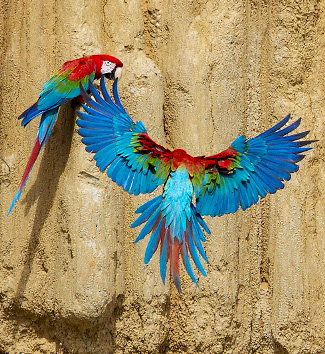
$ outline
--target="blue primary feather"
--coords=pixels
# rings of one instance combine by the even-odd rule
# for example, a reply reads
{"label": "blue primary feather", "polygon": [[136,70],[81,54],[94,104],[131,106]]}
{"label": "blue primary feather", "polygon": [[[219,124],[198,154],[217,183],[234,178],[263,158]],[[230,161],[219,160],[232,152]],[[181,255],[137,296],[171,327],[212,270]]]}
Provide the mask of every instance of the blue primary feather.
{"label": "blue primary feather", "polygon": [[164,236],[163,234],[162,242],[163,242],[161,254],[160,259],[160,272],[163,283],[165,284],[166,272],[167,254],[167,241],[168,243],[167,236],[167,229]]}
{"label": "blue primary feather", "polygon": [[114,113],[119,113],[121,112],[119,107],[117,107],[115,103],[113,101],[108,92],[106,87],[105,80],[101,80],[100,83],[100,85],[101,91],[106,102],[105,105],[109,107],[113,114]]}
{"label": "blue primary feather", "polygon": [[156,229],[153,233],[151,238],[150,239],[146,248],[144,260],[145,265],[146,264],[148,264],[156,250],[159,242],[160,232],[163,222],[163,220],[160,220],[160,221],[157,228]]}
{"label": "blue primary feather", "polygon": [[195,277],[191,264],[189,259],[188,254],[186,247],[186,243],[183,243],[182,250],[182,256],[184,264],[185,267],[190,277],[194,283],[198,286],[198,283],[196,278]]}
{"label": "blue primary feather", "polygon": [[120,100],[118,92],[118,87],[117,82],[119,81],[115,80],[113,84],[113,95],[116,102],[116,103],[122,111],[126,114],[127,114],[127,113],[124,108]]}

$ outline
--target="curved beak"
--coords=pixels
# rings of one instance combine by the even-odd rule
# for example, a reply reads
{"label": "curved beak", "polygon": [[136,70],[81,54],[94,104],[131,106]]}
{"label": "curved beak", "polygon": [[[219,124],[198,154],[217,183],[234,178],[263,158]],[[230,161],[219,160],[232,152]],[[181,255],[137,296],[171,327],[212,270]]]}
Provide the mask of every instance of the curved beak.
{"label": "curved beak", "polygon": [[114,74],[115,79],[121,79],[122,73],[122,67],[117,67]]}

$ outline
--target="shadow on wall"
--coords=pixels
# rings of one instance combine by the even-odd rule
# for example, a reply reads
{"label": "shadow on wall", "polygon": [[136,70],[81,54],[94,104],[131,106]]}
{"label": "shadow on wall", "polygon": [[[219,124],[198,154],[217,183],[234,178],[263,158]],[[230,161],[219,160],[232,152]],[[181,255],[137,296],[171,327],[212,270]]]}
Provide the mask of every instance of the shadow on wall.
{"label": "shadow on wall", "polygon": [[26,204],[25,211],[25,217],[28,213],[32,205],[37,201],[37,205],[35,215],[33,226],[26,254],[25,264],[18,284],[15,299],[15,307],[20,307],[25,289],[30,275],[35,254],[39,241],[40,234],[43,228],[52,207],[59,182],[60,176],[64,171],[69,157],[71,146],[75,122],[75,114],[70,102],[60,109],[58,117],[53,131],[49,139],[44,148],[43,156],[40,156],[41,162],[36,181],[32,186],[26,185],[27,193],[22,203]]}

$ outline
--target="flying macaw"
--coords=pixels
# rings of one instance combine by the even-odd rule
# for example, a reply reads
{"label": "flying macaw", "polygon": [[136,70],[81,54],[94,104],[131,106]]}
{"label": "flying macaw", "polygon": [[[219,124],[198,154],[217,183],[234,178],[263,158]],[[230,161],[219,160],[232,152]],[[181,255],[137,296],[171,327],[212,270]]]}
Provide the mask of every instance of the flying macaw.
{"label": "flying macaw", "polygon": [[44,145],[50,135],[58,114],[59,107],[75,98],[79,101],[81,100],[79,84],[81,83],[87,90],[88,83],[100,78],[103,75],[111,80],[121,76],[123,63],[116,58],[108,55],[103,54],[101,55],[93,55],[72,60],[65,62],[61,68],[48,80],[44,86],[36,103],[21,114],[18,119],[22,119],[22,126],[25,126],[34,118],[41,114],[42,115],[34,146],[19,186],[8,212],[9,215],[16,202],[20,197],[30,172],[41,149]]}
{"label": "flying macaw", "polygon": [[[307,146],[314,141],[299,140],[307,135],[309,131],[288,135],[299,126],[301,119],[285,127],[290,115],[271,128],[254,138],[247,140],[242,134],[223,152],[210,156],[192,157],[183,150],[179,149],[171,151],[156,143],[149,137],[142,122],[134,123],[122,105],[118,93],[118,79],[114,80],[113,89],[114,102],[108,93],[104,79],[100,82],[102,97],[90,82],[88,87],[96,100],[92,100],[82,87],[81,92],[85,102],[83,106],[85,112],[77,112],[79,132],[86,147],[86,151],[95,153],[94,157],[99,169],[130,194],[149,193],[153,191],[160,185],[164,184],[162,194],[154,198],[137,209],[135,213],[142,213],[130,227],[135,227],[145,223],[135,242],[144,238],[147,234],[152,233],[145,251],[144,262],[148,263],[160,244],[160,272],[163,283],[165,283],[167,261],[170,260],[170,271],[177,289],[181,291],[179,272],[179,257],[181,256],[187,272],[194,283],[198,285],[189,258],[189,253],[195,265],[202,274],[206,275],[199,256],[208,262],[202,243],[206,240],[203,231],[211,233],[202,216],[206,215],[217,216],[236,212],[240,207],[244,210],[257,202],[268,194],[284,187],[282,180],[290,180],[290,174],[298,170],[297,162],[304,158],[302,153],[312,148]],[[196,206],[192,201],[194,195],[196,199]]]}

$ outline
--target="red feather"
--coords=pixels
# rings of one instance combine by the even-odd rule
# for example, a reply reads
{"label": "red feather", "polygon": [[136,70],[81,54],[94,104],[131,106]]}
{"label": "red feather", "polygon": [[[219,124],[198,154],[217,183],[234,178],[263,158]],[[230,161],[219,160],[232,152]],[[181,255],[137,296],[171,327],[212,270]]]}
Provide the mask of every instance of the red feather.
{"label": "red feather", "polygon": [[82,58],[79,62],[77,66],[71,73],[68,77],[69,80],[74,81],[78,81],[85,77],[86,76],[90,75],[95,69],[95,61],[91,59],[87,58]]}
{"label": "red feather", "polygon": [[238,154],[236,150],[231,147],[230,147],[225,150],[217,154],[206,157],[203,158],[203,159],[205,166],[204,168],[206,169],[215,167],[217,165],[219,168],[224,169],[228,169],[231,165],[233,161],[233,160],[236,156]]}
{"label": "red feather", "polygon": [[18,189],[20,191],[22,191],[30,172],[33,166],[42,146],[40,142],[39,137],[37,137],[31,155],[29,159],[23,175]]}
{"label": "red feather", "polygon": [[138,140],[140,144],[135,147],[137,151],[150,154],[150,157],[154,158],[158,157],[163,163],[165,165],[169,163],[173,156],[171,151],[168,149],[156,143],[146,134],[139,134],[139,140]]}

